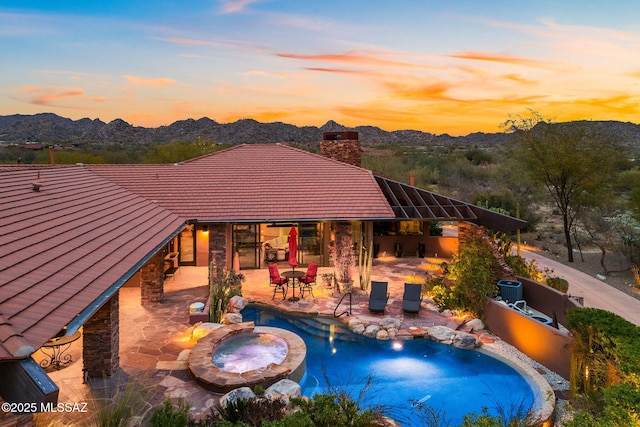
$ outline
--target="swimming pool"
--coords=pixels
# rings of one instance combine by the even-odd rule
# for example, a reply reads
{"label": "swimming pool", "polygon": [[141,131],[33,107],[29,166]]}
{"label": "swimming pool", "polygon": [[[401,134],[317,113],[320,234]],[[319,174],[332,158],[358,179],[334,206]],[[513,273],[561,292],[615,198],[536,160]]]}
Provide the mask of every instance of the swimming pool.
{"label": "swimming pool", "polygon": [[[329,391],[329,387],[347,390],[356,401],[361,391],[365,389],[362,406],[380,405],[385,408],[385,413],[405,426],[425,426],[424,413],[416,409],[418,401],[438,411],[445,411],[447,419],[455,425],[461,423],[464,415],[468,413],[481,413],[483,407],[487,407],[490,414],[498,415],[499,408],[508,414],[523,408],[525,412],[533,406],[535,397],[529,383],[512,367],[494,358],[476,351],[462,350],[427,339],[396,341],[381,341],[354,334],[347,330],[344,325],[332,319],[297,316],[269,309],[250,306],[243,310],[243,321],[253,321],[257,325],[272,326],[289,330],[301,336],[307,346],[306,373],[301,381],[302,393],[308,396]],[[370,378],[372,386],[365,386]]]}

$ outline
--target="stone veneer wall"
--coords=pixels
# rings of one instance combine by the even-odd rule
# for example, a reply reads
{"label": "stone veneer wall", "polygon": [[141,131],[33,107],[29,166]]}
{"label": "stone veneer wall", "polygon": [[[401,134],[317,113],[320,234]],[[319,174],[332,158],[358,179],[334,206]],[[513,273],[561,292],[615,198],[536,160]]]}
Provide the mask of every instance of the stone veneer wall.
{"label": "stone veneer wall", "polygon": [[143,306],[161,302],[164,295],[164,251],[158,251],[140,270],[141,302]]}
{"label": "stone veneer wall", "polygon": [[83,359],[84,369],[88,377],[99,378],[112,375],[119,366],[119,292],[114,295],[83,325]]}
{"label": "stone veneer wall", "polygon": [[216,274],[226,271],[227,267],[227,246],[226,241],[227,239],[226,224],[222,223],[215,223],[210,225],[209,226],[209,249],[210,257],[209,262],[213,261],[216,269]]}
{"label": "stone veneer wall", "polygon": [[345,163],[360,167],[362,163],[362,152],[359,140],[322,140],[320,143],[320,154],[333,159],[341,161]]}
{"label": "stone veneer wall", "polygon": [[517,280],[515,271],[509,266],[499,252],[496,245],[487,235],[484,228],[469,222],[458,222],[458,232],[459,246],[462,247],[465,243],[469,241],[471,236],[475,235],[488,241],[492,248],[494,256],[494,265],[493,269],[498,280]]}

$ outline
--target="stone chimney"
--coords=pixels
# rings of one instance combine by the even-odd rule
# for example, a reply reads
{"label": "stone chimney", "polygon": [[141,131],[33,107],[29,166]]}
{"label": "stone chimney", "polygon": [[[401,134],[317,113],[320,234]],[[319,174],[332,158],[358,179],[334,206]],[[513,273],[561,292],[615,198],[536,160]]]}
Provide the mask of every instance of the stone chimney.
{"label": "stone chimney", "polygon": [[320,144],[320,154],[339,161],[359,167],[361,167],[362,152],[360,143],[358,139],[358,132],[352,131],[345,131],[341,132],[323,132],[323,139]]}

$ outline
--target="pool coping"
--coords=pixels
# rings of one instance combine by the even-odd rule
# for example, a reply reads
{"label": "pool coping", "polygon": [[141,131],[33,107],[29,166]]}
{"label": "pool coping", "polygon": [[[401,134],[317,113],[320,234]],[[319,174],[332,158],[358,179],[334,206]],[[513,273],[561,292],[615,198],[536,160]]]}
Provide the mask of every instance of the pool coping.
{"label": "pool coping", "polygon": [[[531,409],[532,415],[532,419],[542,424],[552,419],[553,413],[555,409],[555,394],[551,386],[543,376],[531,366],[524,361],[513,355],[483,343],[481,347],[473,349],[460,349],[464,351],[477,351],[486,354],[503,362],[515,369],[519,372],[531,388],[534,395],[534,403]],[[251,305],[261,308],[277,311],[291,315],[314,317],[321,317],[334,320],[348,328],[345,322],[330,315],[316,311],[310,312],[300,310],[284,309],[271,305],[258,302],[251,302]],[[398,337],[403,340],[410,340],[429,339],[444,345],[452,345],[432,339],[423,329],[424,333]]]}
{"label": "pool coping", "polygon": [[[294,333],[280,328],[261,326],[255,326],[253,322],[244,322],[237,324],[226,325],[212,331],[198,341],[191,351],[187,359],[188,369],[194,381],[207,390],[219,393],[225,393],[237,388],[260,385],[265,388],[285,378],[298,382],[302,379],[306,369],[306,345],[300,336]],[[244,332],[270,333],[284,340],[287,344],[287,354],[281,364],[272,363],[262,368],[241,373],[234,373],[221,370],[213,364],[212,357],[213,349],[225,339]]]}
{"label": "pool coping", "polygon": [[534,404],[532,408],[532,419],[537,424],[547,425],[545,423],[552,419],[553,413],[555,409],[555,394],[551,386],[543,376],[531,366],[516,356],[487,345],[483,346],[474,350],[495,358],[503,362],[517,370],[530,386],[534,395]]}

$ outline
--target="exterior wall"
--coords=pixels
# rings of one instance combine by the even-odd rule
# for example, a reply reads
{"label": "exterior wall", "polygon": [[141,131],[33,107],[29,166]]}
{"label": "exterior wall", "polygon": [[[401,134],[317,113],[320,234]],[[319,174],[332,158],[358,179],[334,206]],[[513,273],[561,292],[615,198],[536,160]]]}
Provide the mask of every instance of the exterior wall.
{"label": "exterior wall", "polygon": [[201,227],[196,227],[195,235],[196,241],[196,266],[208,266],[209,262],[209,242],[211,231],[209,230],[213,227],[207,226],[206,230]]}
{"label": "exterior wall", "polygon": [[164,294],[164,251],[158,251],[140,270],[141,303],[144,307],[162,301]]}
{"label": "exterior wall", "polygon": [[488,299],[484,309],[484,318],[489,329],[506,342],[512,345],[528,356],[567,379],[569,378],[569,370],[571,353],[569,349],[572,341],[571,337],[562,331],[541,323],[506,306],[492,299]]}
{"label": "exterior wall", "polygon": [[546,285],[541,284],[526,278],[519,277],[516,279],[522,283],[523,300],[525,299],[528,305],[543,313],[551,318],[555,318],[561,324],[565,324],[565,317],[566,311],[581,306],[578,302],[571,298],[566,294],[561,292]]}
{"label": "exterior wall", "polygon": [[[492,332],[530,357],[568,379],[571,354],[569,350],[572,340],[567,333],[541,323],[522,314],[493,300],[489,300],[485,308],[484,314],[489,328]],[[517,277],[518,281],[522,282],[523,290],[523,297],[530,306],[552,318],[556,318],[558,324],[565,324],[565,312],[580,306],[578,302],[563,293],[543,284],[525,278]]]}
{"label": "exterior wall", "polygon": [[112,375],[116,371],[119,366],[119,291],[109,299],[83,326],[83,359],[84,369],[88,377],[99,378]]}
{"label": "exterior wall", "polygon": [[395,243],[401,243],[403,251],[403,257],[417,257],[417,246],[420,242],[425,244],[425,256],[432,257],[450,258],[458,249],[458,237],[420,236],[408,235],[406,236],[374,236],[373,239],[379,246],[378,256],[382,257],[386,252],[386,256],[394,256]]}

